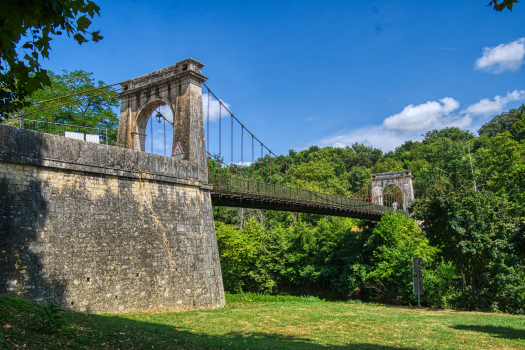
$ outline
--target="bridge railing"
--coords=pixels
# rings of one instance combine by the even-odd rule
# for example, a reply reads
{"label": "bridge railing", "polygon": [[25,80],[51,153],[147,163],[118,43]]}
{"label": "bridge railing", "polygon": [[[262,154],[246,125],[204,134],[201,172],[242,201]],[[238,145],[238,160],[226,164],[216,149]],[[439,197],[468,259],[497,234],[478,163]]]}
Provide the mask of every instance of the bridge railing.
{"label": "bridge railing", "polygon": [[261,182],[226,175],[210,174],[209,180],[215,192],[220,192],[232,194],[263,197],[278,200],[285,200],[306,203],[315,203],[371,212],[393,213],[393,208],[372,203],[367,201],[350,198],[339,195],[335,195],[314,191],[273,184],[269,184]]}
{"label": "bridge railing", "polygon": [[82,140],[98,143],[108,144],[108,130],[105,128],[90,127],[51,122],[43,120],[36,120],[20,118],[8,119],[0,122],[0,124],[35,131]]}

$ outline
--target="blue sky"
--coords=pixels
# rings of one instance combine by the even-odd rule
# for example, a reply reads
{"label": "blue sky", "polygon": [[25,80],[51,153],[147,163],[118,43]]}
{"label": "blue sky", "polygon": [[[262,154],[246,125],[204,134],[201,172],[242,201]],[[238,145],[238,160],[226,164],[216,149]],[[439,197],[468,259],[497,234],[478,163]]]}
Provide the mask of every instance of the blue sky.
{"label": "blue sky", "polygon": [[[207,84],[231,109],[240,120],[277,154],[287,153],[289,149],[301,150],[314,144],[342,146],[361,141],[387,151],[410,139],[417,140],[428,130],[456,125],[475,131],[494,114],[520,106],[525,100],[525,24],[525,3],[516,4],[513,11],[497,12],[486,6],[489,0],[463,1],[289,1],[267,2],[225,1],[218,2],[146,1],[99,1],[101,16],[95,19],[91,29],[101,29],[102,42],[79,45],[66,38],[53,39],[50,60],[43,61],[43,66],[54,71],[82,69],[109,84],[136,77],[192,57],[204,63],[203,74],[209,77]],[[160,125],[155,125],[156,152],[161,149]],[[211,142],[215,146],[217,122],[213,122]]]}

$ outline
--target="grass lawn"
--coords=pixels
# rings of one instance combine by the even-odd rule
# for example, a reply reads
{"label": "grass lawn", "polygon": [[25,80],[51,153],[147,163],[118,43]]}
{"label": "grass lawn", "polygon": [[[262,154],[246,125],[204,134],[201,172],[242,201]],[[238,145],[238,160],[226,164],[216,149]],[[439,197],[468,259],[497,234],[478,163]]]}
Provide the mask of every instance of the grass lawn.
{"label": "grass lawn", "polygon": [[0,348],[79,349],[249,349],[482,349],[525,349],[525,316],[516,316],[501,314],[452,311],[340,302],[316,302],[311,298],[283,300],[279,302],[232,302],[225,308],[214,310],[198,310],[175,312],[115,315],[89,315],[65,311],[62,315],[65,324],[60,331],[42,330],[38,313],[39,307],[35,303],[0,295]]}

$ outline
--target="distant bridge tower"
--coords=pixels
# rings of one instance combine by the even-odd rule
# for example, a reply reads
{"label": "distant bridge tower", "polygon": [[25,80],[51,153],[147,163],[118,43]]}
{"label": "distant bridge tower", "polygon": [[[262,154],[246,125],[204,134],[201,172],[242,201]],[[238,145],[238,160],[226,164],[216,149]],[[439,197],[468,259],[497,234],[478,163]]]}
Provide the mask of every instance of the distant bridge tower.
{"label": "distant bridge tower", "polygon": [[374,204],[385,205],[383,196],[385,188],[390,185],[394,185],[400,188],[402,195],[402,203],[398,204],[397,208],[406,211],[411,202],[414,198],[413,184],[412,179],[413,177],[410,170],[406,171],[402,171],[372,174],[372,200]]}
{"label": "distant bridge tower", "polygon": [[173,136],[173,148],[178,141],[184,153],[184,159],[198,165],[199,169],[199,180],[207,183],[207,165],[206,161],[202,95],[201,84],[208,79],[200,73],[204,64],[190,58],[173,65],[140,77],[122,83],[122,92],[117,95],[121,100],[121,108],[118,133],[117,146],[141,151],[145,151],[145,141],[146,135],[145,130],[149,117],[158,106],[167,105],[172,111],[174,127]]}

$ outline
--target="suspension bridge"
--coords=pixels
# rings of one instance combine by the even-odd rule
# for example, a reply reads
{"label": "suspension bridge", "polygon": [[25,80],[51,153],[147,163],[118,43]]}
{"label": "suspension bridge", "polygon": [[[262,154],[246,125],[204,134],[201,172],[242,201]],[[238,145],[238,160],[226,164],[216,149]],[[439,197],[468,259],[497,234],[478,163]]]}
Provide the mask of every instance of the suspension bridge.
{"label": "suspension bridge", "polygon": [[[356,193],[336,193],[304,175],[286,158],[275,154],[204,84],[207,79],[202,73],[203,64],[193,59],[187,59],[174,65],[141,77],[91,90],[87,97],[78,97],[83,91],[37,103],[37,109],[12,120],[12,126],[0,125],[0,234],[0,243],[4,248],[0,253],[0,293],[13,293],[34,300],[51,300],[62,307],[83,311],[109,313],[142,312],[224,306],[225,302],[212,206],[216,205],[288,211],[379,220],[381,216],[397,209],[404,213],[412,197],[412,177],[409,171],[372,175],[370,180]],[[26,124],[25,117],[70,103],[59,101],[64,98],[76,100],[93,98],[117,90],[121,105],[116,146],[112,146],[104,132],[94,133],[93,129],[38,120]],[[146,152],[146,145],[163,140],[172,157]],[[210,127],[212,97],[219,107],[217,127]],[[156,118],[164,123],[163,134],[153,135],[152,121]],[[171,113],[173,119],[167,121],[160,111],[161,105]],[[206,92],[207,109],[203,109],[203,86]],[[171,144],[165,141],[171,129],[173,134]],[[34,131],[24,130],[28,124],[34,126]],[[150,137],[145,139],[149,120]],[[226,152],[230,157],[229,162],[224,161]]]}
{"label": "suspension bridge", "polygon": [[[406,213],[410,201],[414,198],[410,171],[372,175],[370,180],[359,190],[354,193],[336,193],[301,174],[281,156],[277,155],[240,121],[227,106],[204,82],[208,80],[202,73],[203,64],[191,58],[174,65],[137,78],[99,88],[94,90],[120,85],[118,96],[121,100],[121,110],[117,146],[145,152],[150,141],[150,153],[154,150],[153,118],[163,125],[164,156],[171,150],[173,156],[198,163],[200,172],[206,173],[206,178],[201,180],[211,185],[210,197],[213,205],[276,210],[359,218],[375,220],[388,213],[398,210]],[[217,130],[210,132],[210,106],[218,106]],[[160,111],[160,106],[166,106],[172,118],[168,119]],[[172,132],[173,141],[168,143],[166,135]],[[230,152],[230,162],[224,160],[226,151]],[[51,108],[43,105],[53,100],[40,102],[44,110]],[[146,132],[148,124],[150,129],[148,141]],[[218,141],[212,147],[211,139]],[[176,146],[180,154],[174,153]],[[97,97],[105,92],[90,96]],[[256,157],[256,149],[261,155]],[[203,89],[206,93],[203,102]],[[250,156],[245,159],[245,152]]]}

